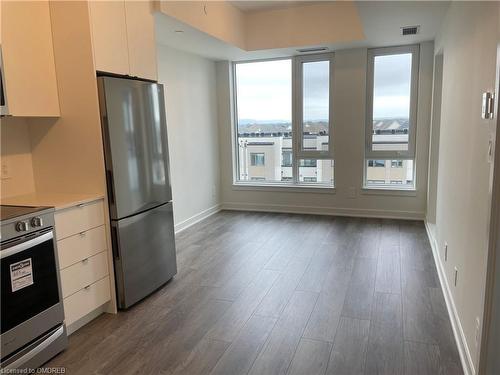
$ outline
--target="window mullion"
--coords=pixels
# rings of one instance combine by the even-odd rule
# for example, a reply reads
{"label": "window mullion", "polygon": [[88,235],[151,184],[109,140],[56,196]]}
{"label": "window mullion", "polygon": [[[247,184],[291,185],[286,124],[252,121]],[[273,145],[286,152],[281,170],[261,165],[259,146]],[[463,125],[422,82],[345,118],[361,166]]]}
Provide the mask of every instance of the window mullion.
{"label": "window mullion", "polygon": [[300,105],[298,96],[299,88],[298,89],[299,64],[300,64],[295,56],[292,60],[292,174],[293,178],[292,179],[294,184],[299,184],[299,161],[299,143],[301,139],[299,130],[300,128],[300,124],[299,120],[300,116]]}

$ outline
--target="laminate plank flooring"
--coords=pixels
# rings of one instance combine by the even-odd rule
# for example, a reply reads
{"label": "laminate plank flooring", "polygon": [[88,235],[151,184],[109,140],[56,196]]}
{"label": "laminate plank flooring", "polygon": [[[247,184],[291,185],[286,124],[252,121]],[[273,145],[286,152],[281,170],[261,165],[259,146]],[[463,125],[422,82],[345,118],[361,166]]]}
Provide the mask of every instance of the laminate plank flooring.
{"label": "laminate plank flooring", "polygon": [[222,211],[177,234],[178,272],[174,279],[137,305],[116,315],[103,314],[69,337],[69,348],[45,365],[50,367],[64,366],[67,374],[80,374],[271,375],[303,375],[394,374],[409,375],[432,374],[463,374],[457,349],[429,243],[422,222],[303,215]]}

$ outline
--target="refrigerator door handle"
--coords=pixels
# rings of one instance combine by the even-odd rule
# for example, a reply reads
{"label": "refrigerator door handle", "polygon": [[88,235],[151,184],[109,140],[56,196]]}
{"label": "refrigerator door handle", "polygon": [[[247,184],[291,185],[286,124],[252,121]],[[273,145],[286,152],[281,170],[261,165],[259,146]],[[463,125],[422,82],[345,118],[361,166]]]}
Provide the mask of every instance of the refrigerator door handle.
{"label": "refrigerator door handle", "polygon": [[108,192],[108,196],[109,202],[113,204],[115,203],[114,195],[114,191],[113,172],[110,170],[106,170],[107,180]]}
{"label": "refrigerator door handle", "polygon": [[120,259],[120,255],[118,239],[117,229],[116,227],[112,225],[111,227],[112,245],[112,250],[114,259],[118,260]]}

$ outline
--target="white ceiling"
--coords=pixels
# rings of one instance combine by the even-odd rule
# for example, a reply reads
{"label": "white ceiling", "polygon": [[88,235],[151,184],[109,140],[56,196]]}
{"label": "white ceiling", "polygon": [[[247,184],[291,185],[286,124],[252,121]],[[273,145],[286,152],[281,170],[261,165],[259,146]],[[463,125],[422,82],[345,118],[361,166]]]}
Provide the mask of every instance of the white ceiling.
{"label": "white ceiling", "polygon": [[[411,44],[434,39],[439,29],[450,2],[436,1],[355,1],[366,37],[365,41],[325,46],[332,50],[360,47],[372,47]],[[296,48],[303,47],[256,51],[249,52],[228,44],[164,14],[156,14],[157,24],[156,34],[159,43],[178,49],[193,53],[215,60],[242,60],[286,56],[298,54]],[[301,5],[313,2],[295,1],[232,1],[236,6],[246,12]],[[420,25],[420,33],[413,36],[402,36],[400,30],[401,26],[411,26]],[[183,33],[177,33],[180,29]]]}

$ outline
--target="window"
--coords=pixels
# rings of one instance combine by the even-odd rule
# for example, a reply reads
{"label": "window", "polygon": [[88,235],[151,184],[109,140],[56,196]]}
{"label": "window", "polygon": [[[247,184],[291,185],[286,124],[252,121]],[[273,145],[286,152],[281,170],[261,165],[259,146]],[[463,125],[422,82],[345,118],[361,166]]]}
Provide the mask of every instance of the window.
{"label": "window", "polygon": [[302,159],[304,160],[300,160],[300,167],[317,167],[317,160],[313,159]]}
{"label": "window", "polygon": [[371,167],[385,167],[385,161],[383,160],[368,160],[368,166]]}
{"label": "window", "polygon": [[292,151],[283,151],[282,154],[282,164],[281,162],[282,167],[292,167]]}
{"label": "window", "polygon": [[[365,162],[365,184],[368,188],[372,185],[399,185],[403,188],[414,188],[414,168],[416,129],[416,112],[418,80],[419,46],[414,46],[395,47],[372,49],[368,51],[366,132]],[[383,167],[390,167],[389,170],[375,172],[373,169]],[[392,178],[391,174],[396,174],[397,178]],[[390,171],[391,167],[398,171]]]}
{"label": "window", "polygon": [[334,164],[333,160],[300,159],[299,162],[299,181],[302,183],[310,183],[314,182],[322,184],[328,184],[333,185],[334,179],[333,181]]}
{"label": "window", "polygon": [[[365,170],[366,186],[377,185],[377,186],[384,185],[392,185],[413,186],[414,177],[413,176],[414,170],[413,166],[414,164],[413,160],[367,160],[366,163]],[[398,167],[394,167],[395,164]]]}
{"label": "window", "polygon": [[[282,182],[282,174],[281,159],[284,147],[290,151],[290,158],[292,151],[292,59],[284,59],[235,64],[235,85],[237,116],[236,122],[237,170],[237,181],[262,181],[252,177],[264,177],[267,182]],[[266,154],[262,160],[263,164],[257,167],[257,160],[250,155],[253,154]],[[285,176],[292,173],[290,165],[290,172],[286,171]]]}
{"label": "window", "polygon": [[305,182],[317,182],[317,178],[315,177],[304,177],[303,180]]}
{"label": "window", "polygon": [[265,154],[263,153],[250,153],[251,165],[252,166],[265,166]]}
{"label": "window", "polygon": [[392,160],[391,163],[391,168],[402,168],[403,166],[403,161],[401,160]]}
{"label": "window", "polygon": [[[333,152],[332,123],[333,54],[322,54],[280,59],[234,63],[235,102],[237,161],[237,182],[258,181],[264,174],[266,182],[288,184],[319,184],[333,186]],[[292,85],[294,94],[292,98]]]}

